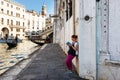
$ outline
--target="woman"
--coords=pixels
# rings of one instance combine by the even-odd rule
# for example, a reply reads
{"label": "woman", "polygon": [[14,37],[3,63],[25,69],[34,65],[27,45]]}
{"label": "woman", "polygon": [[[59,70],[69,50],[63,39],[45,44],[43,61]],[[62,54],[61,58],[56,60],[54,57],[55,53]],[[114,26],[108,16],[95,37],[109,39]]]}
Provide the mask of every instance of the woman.
{"label": "woman", "polygon": [[71,45],[68,41],[67,45],[69,46],[68,55],[66,59],[66,64],[68,69],[71,74],[72,72],[72,61],[75,56],[78,55],[78,43],[77,39],[78,41],[78,36],[76,35],[72,35],[71,37],[72,41]]}

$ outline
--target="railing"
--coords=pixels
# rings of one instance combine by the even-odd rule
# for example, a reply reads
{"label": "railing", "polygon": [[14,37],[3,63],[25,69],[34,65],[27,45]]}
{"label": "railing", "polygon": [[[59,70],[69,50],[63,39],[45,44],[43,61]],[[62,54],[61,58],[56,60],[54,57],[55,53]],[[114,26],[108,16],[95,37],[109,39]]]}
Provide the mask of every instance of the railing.
{"label": "railing", "polygon": [[51,27],[44,28],[42,31],[42,32],[46,32],[50,30],[53,30],[53,26],[49,26]]}
{"label": "railing", "polygon": [[14,28],[20,28],[25,29],[25,26],[13,25],[9,25],[9,27]]}
{"label": "railing", "polygon": [[42,31],[41,35],[44,35],[45,34],[53,31],[53,27],[51,27]]}

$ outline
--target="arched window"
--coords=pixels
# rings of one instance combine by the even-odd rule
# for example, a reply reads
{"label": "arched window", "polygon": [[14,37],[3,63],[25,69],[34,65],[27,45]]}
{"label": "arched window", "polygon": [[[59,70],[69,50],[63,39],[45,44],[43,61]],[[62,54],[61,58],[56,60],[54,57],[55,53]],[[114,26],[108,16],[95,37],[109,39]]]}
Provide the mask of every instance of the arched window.
{"label": "arched window", "polygon": [[73,16],[72,15],[72,0],[69,0],[69,17]]}
{"label": "arched window", "polygon": [[4,18],[1,18],[1,24],[4,24]]}
{"label": "arched window", "polygon": [[72,14],[72,0],[66,0],[66,21],[71,18]]}

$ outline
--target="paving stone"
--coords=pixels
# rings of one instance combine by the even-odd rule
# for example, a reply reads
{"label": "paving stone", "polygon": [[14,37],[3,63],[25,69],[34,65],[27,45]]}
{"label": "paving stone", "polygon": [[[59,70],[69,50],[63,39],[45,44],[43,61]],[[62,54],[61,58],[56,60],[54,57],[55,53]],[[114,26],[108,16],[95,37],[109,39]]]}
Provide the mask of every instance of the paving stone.
{"label": "paving stone", "polygon": [[66,75],[65,72],[66,74],[66,69],[65,60],[66,56],[63,51],[58,44],[48,44],[45,49],[42,50],[38,52],[37,56],[30,62],[32,63],[29,63],[27,67],[21,71],[19,75],[17,76],[16,80],[83,80],[85,79],[81,79],[76,73],[72,73],[71,75]]}

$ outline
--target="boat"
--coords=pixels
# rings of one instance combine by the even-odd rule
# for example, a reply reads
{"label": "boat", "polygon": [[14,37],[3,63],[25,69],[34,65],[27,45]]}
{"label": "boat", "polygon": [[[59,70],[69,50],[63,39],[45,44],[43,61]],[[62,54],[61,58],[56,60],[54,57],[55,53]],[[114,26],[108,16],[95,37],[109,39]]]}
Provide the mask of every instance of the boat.
{"label": "boat", "polygon": [[17,41],[15,40],[7,40],[6,42],[9,48],[12,48],[17,46]]}
{"label": "boat", "polygon": [[31,37],[30,35],[28,39],[34,43],[39,45],[42,46],[45,44],[45,39],[41,39],[41,36],[37,35],[32,35]]}
{"label": "boat", "polygon": [[43,46],[45,43],[41,41],[37,40],[31,40],[32,42],[41,46]]}
{"label": "boat", "polygon": [[0,39],[0,43],[6,43],[6,40],[2,39]]}

